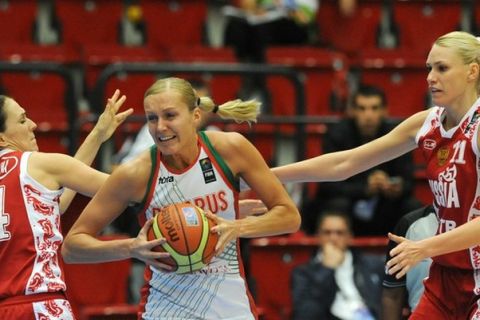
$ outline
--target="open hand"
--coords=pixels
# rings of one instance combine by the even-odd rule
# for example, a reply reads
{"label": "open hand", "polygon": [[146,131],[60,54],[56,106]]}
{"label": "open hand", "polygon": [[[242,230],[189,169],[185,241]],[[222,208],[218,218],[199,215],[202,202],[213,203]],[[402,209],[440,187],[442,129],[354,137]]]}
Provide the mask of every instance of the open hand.
{"label": "open hand", "polygon": [[411,268],[417,264],[426,257],[423,253],[422,249],[418,242],[412,241],[402,237],[389,233],[388,235],[389,239],[397,243],[398,245],[390,251],[390,256],[392,257],[387,263],[388,273],[392,275],[395,274],[395,277],[398,279],[404,276]]}
{"label": "open hand", "polygon": [[217,225],[211,228],[211,232],[217,233],[219,237],[217,244],[215,248],[215,255],[218,256],[224,250],[226,245],[230,242],[236,240],[239,235],[239,232],[237,227],[236,220],[230,220],[224,219],[215,215],[208,210],[205,211],[207,218],[212,219]]}
{"label": "open hand", "polygon": [[132,107],[127,110],[122,112],[118,112],[120,108],[124,103],[126,99],[125,95],[120,96],[120,90],[117,89],[114,93],[111,98],[108,99],[107,104],[104,111],[100,116],[94,128],[97,131],[102,142],[104,142],[109,139],[120,124],[123,123],[128,116],[133,113]]}
{"label": "open hand", "polygon": [[165,264],[158,260],[159,259],[166,258],[170,256],[170,254],[166,252],[159,252],[154,250],[154,248],[166,242],[166,238],[162,238],[149,241],[147,237],[148,231],[151,227],[153,223],[153,219],[149,219],[144,225],[139,232],[137,236],[133,241],[130,248],[131,256],[144,262],[149,265],[161,270],[170,271],[172,270],[171,266]]}

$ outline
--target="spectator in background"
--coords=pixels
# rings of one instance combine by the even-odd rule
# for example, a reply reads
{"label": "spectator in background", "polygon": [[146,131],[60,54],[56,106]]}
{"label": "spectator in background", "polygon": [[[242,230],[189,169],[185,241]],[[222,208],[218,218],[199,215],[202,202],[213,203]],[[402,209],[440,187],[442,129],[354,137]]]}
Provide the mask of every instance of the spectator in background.
{"label": "spectator in background", "polygon": [[[268,45],[301,45],[312,44],[316,28],[315,20],[318,7],[318,0],[292,0],[286,1],[262,0],[239,0],[237,6],[228,6],[224,7],[224,13],[228,17],[224,37],[224,45],[234,47],[237,58],[240,62],[259,63],[266,63],[265,50]],[[244,78],[242,88],[239,94],[240,98],[244,99],[253,97],[261,100],[264,108],[268,108],[270,98],[266,86],[264,76],[249,76]]]}
{"label": "spectator in background", "polygon": [[352,238],[350,218],[342,213],[329,212],[324,214],[319,218],[318,229],[319,251],[309,263],[297,267],[293,270],[291,281],[293,305],[293,319],[303,320],[314,319],[361,319],[365,320],[377,318],[380,313],[381,289],[381,281],[384,271],[384,262],[379,256],[367,255],[355,251],[349,248]]}
{"label": "spectator in background", "polygon": [[[411,312],[415,309],[424,290],[423,281],[427,276],[431,262],[431,258],[426,258],[413,268],[404,276],[398,279],[393,275],[386,273],[383,281],[382,304],[382,320],[398,320],[403,319],[403,310],[406,306]],[[403,216],[396,225],[393,233],[414,241],[428,238],[435,235],[438,227],[438,218],[432,206],[427,206],[418,209]],[[391,257],[389,253],[397,244],[390,239],[387,249],[386,257],[388,262]]]}
{"label": "spectator in background", "polygon": [[[421,206],[420,202],[412,196],[414,181],[414,164],[412,154],[408,153],[401,157],[379,165],[354,176],[344,181],[323,183],[319,185],[317,194],[314,200],[306,205],[303,211],[304,228],[307,233],[313,233],[312,227],[319,212],[323,210],[332,210],[345,212],[351,215],[354,233],[358,236],[385,235],[392,230],[395,224],[405,212],[409,212]],[[384,135],[392,130],[395,125],[387,121],[387,102],[384,92],[379,88],[372,86],[360,85],[358,89],[352,96],[346,118],[332,125],[328,129],[323,141],[323,153],[327,153],[351,149],[364,144]]]}

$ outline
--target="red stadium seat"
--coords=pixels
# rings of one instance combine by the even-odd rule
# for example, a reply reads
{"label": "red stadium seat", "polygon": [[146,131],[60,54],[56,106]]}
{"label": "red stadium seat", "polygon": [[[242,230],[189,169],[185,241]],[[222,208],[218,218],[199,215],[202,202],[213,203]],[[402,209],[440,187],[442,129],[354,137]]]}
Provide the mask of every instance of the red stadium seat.
{"label": "red stadium seat", "polygon": [[35,20],[37,12],[37,1],[25,0],[11,0],[7,1],[2,1],[0,8],[0,38],[3,43],[32,43],[34,38],[34,35],[33,37]]}
{"label": "red stadium seat", "polygon": [[[145,47],[127,47],[116,44],[97,44],[93,45],[84,45],[83,55],[85,72],[85,79],[88,90],[92,90],[95,86],[100,73],[107,65],[115,63],[126,62],[130,63],[135,62],[147,63],[150,62],[161,62],[167,59],[164,52],[159,50],[155,50]],[[132,80],[130,84],[132,88],[125,88],[129,94],[129,102],[131,102],[132,91],[137,93],[133,95],[134,97],[138,96],[138,85]],[[138,100],[133,100],[140,110],[136,110],[136,112],[143,112],[142,104],[137,104]],[[143,94],[147,87],[143,87],[139,92]],[[130,74],[127,78],[131,79],[136,78]],[[148,81],[152,82],[152,78],[148,75]],[[106,97],[110,96],[108,92]]]}
{"label": "red stadium seat", "polygon": [[426,82],[427,72],[425,65],[426,59],[426,54],[415,52],[411,50],[378,50],[366,50],[362,51],[355,64],[359,68],[360,74],[360,82],[366,84],[374,85],[384,89],[387,97],[389,115],[392,117],[406,117],[427,108],[428,87]]}
{"label": "red stadium seat", "polygon": [[382,2],[381,0],[369,0],[357,1],[357,8],[353,16],[345,16],[339,12],[338,0],[323,0],[317,15],[317,20],[319,28],[320,41],[327,46],[331,46],[336,49],[342,51],[352,54],[361,49],[375,47],[376,43],[377,29],[379,24]]}
{"label": "red stadium seat", "polygon": [[67,129],[67,107],[65,104],[65,96],[67,88],[64,80],[59,74],[53,74],[32,72],[22,73],[11,73],[3,72],[0,78],[0,83],[7,95],[11,96],[25,108],[30,118],[37,123],[40,130],[45,129]]}
{"label": "red stadium seat", "polygon": [[446,33],[459,29],[461,17],[461,0],[430,1],[420,0],[411,0],[409,1],[394,1],[394,19],[399,29],[400,41],[400,48],[419,50],[427,53],[436,38]]}
{"label": "red stadium seat", "polygon": [[55,1],[55,11],[59,19],[61,32],[61,38],[63,43],[79,47],[83,45],[96,43],[97,44],[118,43],[119,24],[122,15],[123,7],[122,1],[102,0],[63,0],[61,1]]}
{"label": "red stadium seat", "polygon": [[[232,49],[227,47],[219,48],[215,48],[198,45],[190,46],[179,45],[175,46],[171,46],[168,50],[169,61],[184,63],[236,63],[236,58]],[[209,84],[211,95],[215,102],[222,103],[229,100],[235,99],[241,84],[240,76],[230,75],[226,75],[212,74]],[[194,75],[187,75],[190,77],[198,76],[198,74]]]}
{"label": "red stadium seat", "polygon": [[162,1],[154,0],[140,0],[139,3],[142,9],[144,19],[146,23],[147,42],[150,45],[165,47],[177,45],[197,45],[202,43],[202,34],[207,14],[207,1],[203,0],[166,0]]}
{"label": "red stadium seat", "polygon": [[[346,78],[348,67],[347,58],[341,53],[334,51],[310,47],[271,47],[266,50],[267,62],[273,64],[279,64],[293,67],[304,73],[305,77],[306,109],[306,115],[326,115],[334,113],[336,108],[340,106],[331,103],[333,97],[337,97],[340,101],[345,98],[347,85]],[[267,80],[268,87],[272,94],[273,108],[274,115],[298,115],[298,111],[294,108],[295,102],[294,88],[289,80],[284,77],[278,76],[269,76]]]}

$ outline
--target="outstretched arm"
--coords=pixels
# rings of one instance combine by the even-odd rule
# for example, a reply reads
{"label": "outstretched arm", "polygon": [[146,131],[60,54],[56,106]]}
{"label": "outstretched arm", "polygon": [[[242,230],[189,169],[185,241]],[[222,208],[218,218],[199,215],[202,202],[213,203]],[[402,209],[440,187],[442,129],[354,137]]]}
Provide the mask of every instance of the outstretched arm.
{"label": "outstretched arm", "polygon": [[398,157],[416,148],[415,137],[428,114],[428,110],[417,113],[401,123],[389,133],[373,141],[353,149],[325,154],[305,160],[272,169],[275,175],[284,183],[291,182],[311,182],[334,181],[344,180],[356,174]]}
{"label": "outstretched arm", "polygon": [[[77,151],[74,157],[80,161],[88,165],[91,165],[97,154],[102,143],[109,139],[118,126],[134,111],[131,108],[125,111],[118,113],[121,106],[122,106],[126,99],[125,95],[120,96],[120,91],[117,89],[111,98],[108,99],[104,112],[100,116],[94,128],[93,128]],[[76,193],[76,192],[70,189],[66,189],[60,199],[60,212],[63,213],[67,210]]]}
{"label": "outstretched arm", "polygon": [[420,241],[412,241],[389,233],[389,238],[399,244],[390,252],[392,258],[387,264],[390,274],[396,274],[396,277],[399,278],[404,275],[414,266],[419,263],[423,259],[466,249],[480,244],[480,218],[476,218],[452,230]]}

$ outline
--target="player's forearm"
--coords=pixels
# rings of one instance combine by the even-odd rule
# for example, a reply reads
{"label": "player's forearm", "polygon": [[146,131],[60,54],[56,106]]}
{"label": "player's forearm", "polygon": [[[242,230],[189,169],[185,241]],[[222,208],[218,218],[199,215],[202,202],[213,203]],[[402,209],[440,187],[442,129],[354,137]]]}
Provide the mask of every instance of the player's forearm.
{"label": "player's forearm", "polygon": [[74,158],[75,158],[88,165],[91,165],[97,154],[103,142],[101,135],[94,128],[88,135],[75,154]]}
{"label": "player's forearm", "polygon": [[279,205],[269,211],[261,216],[250,216],[236,221],[238,224],[239,236],[248,238],[253,237],[270,236],[295,232],[299,229],[301,220],[298,210],[293,206],[284,205]]}
{"label": "player's forearm", "polygon": [[432,257],[457,251],[469,248],[480,244],[480,219],[476,218],[454,229],[436,236],[419,241],[419,245],[421,245],[425,253],[426,257]]}
{"label": "player's forearm", "polygon": [[341,152],[337,152],[335,153],[327,154],[313,158],[274,168],[271,169],[274,174],[278,177],[280,181],[284,183],[293,182],[311,182],[334,181],[344,180],[351,176],[345,165],[345,153]]}
{"label": "player's forearm", "polygon": [[103,241],[86,234],[68,234],[62,247],[62,254],[66,263],[94,263],[116,261],[131,258],[131,244],[134,239],[124,239]]}

